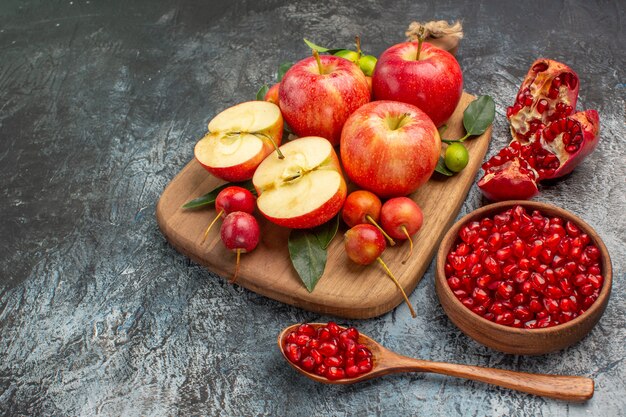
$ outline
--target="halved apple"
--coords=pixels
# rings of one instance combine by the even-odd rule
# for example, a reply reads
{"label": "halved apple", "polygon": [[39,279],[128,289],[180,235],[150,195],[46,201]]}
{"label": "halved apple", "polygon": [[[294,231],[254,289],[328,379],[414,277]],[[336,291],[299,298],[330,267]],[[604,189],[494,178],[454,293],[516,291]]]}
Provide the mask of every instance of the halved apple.
{"label": "halved apple", "polygon": [[227,181],[243,181],[251,178],[259,164],[281,144],[283,130],[283,119],[279,107],[275,104],[263,101],[249,101],[231,107],[216,115],[208,124],[208,132],[195,146],[194,153],[198,162],[213,175]]}
{"label": "halved apple", "polygon": [[341,170],[338,158],[330,142],[322,137],[309,136],[293,140],[280,147],[285,159],[279,159],[276,153],[269,155],[258,167],[252,179],[255,188],[258,194],[257,205],[260,212],[269,220],[281,226],[292,228],[310,228],[325,223],[337,214],[345,201],[347,189]]}

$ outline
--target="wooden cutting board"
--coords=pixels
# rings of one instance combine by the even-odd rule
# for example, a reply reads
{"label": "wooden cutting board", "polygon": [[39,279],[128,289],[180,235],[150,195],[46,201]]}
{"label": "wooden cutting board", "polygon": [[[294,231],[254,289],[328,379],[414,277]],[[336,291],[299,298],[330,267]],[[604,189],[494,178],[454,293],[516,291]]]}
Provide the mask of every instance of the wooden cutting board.
{"label": "wooden cutting board", "polygon": [[[290,230],[267,222],[257,211],[256,215],[261,228],[261,242],[253,252],[242,255],[237,284],[265,296],[311,311],[347,318],[368,318],[378,316],[391,310],[403,301],[401,294],[379,265],[360,266],[350,262],[343,250],[343,233],[348,229],[342,223],[337,235],[328,248],[328,259],[324,274],[313,291],[309,293],[301,282],[290,261],[287,245]],[[431,179],[411,196],[423,209],[424,221],[422,228],[414,238],[415,245],[413,254],[406,264],[401,263],[409,248],[408,242],[389,248],[381,255],[408,294],[413,291],[428,267],[444,234],[451,225],[459,211],[486,153],[491,136],[491,127],[482,136],[466,141],[470,156],[469,164],[462,172],[450,178],[435,173]],[[214,228],[205,242],[201,244],[203,232],[209,222],[216,214],[213,208],[187,210],[180,208],[183,204],[212,190],[224,182],[208,174],[196,161],[192,159],[164,190],[156,209],[157,221],[166,238],[179,252],[227,279],[232,276],[235,264],[235,254],[227,250],[220,241],[218,226]],[[444,137],[454,139],[464,136],[462,113],[474,97],[464,92],[462,98],[454,114],[448,122]]]}

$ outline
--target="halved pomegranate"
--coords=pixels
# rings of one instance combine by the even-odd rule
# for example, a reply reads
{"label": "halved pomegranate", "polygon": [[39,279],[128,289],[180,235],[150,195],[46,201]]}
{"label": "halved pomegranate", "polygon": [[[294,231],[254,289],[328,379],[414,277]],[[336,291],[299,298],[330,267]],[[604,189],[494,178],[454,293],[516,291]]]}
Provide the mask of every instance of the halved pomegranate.
{"label": "halved pomegranate", "polygon": [[507,109],[507,117],[510,123],[513,138],[526,144],[545,127],[548,123],[570,115],[575,111],[579,87],[579,80],[577,74],[565,64],[549,59],[542,58],[535,61],[531,66],[523,82],[517,95],[515,104]]}
{"label": "halved pomegranate", "polygon": [[539,59],[533,63],[519,91],[515,104],[507,109],[507,117],[510,122],[513,141],[483,165],[485,173],[477,184],[487,198],[497,201],[511,199],[529,199],[538,192],[537,182],[561,177],[569,173],[590,153],[595,149],[599,139],[599,117],[596,110],[588,110],[571,114],[575,109],[578,90],[578,78],[575,72],[565,65],[549,59]]}

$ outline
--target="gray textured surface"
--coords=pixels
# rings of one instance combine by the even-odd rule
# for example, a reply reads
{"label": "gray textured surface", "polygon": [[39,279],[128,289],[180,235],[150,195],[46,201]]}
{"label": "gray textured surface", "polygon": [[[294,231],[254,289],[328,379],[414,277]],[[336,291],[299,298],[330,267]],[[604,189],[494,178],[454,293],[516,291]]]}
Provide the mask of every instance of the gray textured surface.
{"label": "gray textured surface", "polygon": [[[624,1],[503,2],[399,1],[320,2],[279,0],[230,2],[170,1],[3,1],[0,5],[0,289],[0,415],[292,415],[296,416],[411,415],[626,416],[625,242],[626,230],[625,107],[626,85]],[[506,356],[481,346],[461,334],[445,317],[434,292],[432,266],[410,298],[419,315],[412,320],[405,305],[379,318],[350,323],[397,351],[410,356],[533,372],[585,375],[596,379],[596,396],[583,406],[548,400],[468,381],[432,375],[400,375],[348,387],[321,386],[304,379],[283,363],[275,347],[275,336],[283,326],[297,321],[329,319],[275,302],[225,282],[171,249],[158,230],[154,215],[156,201],[165,186],[190,159],[195,141],[205,132],[206,122],[221,109],[253,97],[261,83],[272,80],[278,63],[307,55],[302,36],[323,44],[349,46],[355,33],[361,34],[366,51],[376,54],[402,39],[410,20],[463,18],[466,32],[458,57],[464,71],[466,91],[494,96],[498,110],[490,155],[509,140],[504,116],[531,61],[542,55],[570,64],[581,76],[580,107],[599,109],[602,139],[596,152],[569,177],[544,189],[538,200],[554,203],[582,216],[601,234],[612,256],[615,275],[612,299],[602,320],[585,340],[562,352],[539,357]],[[460,215],[486,203],[473,186]]]}

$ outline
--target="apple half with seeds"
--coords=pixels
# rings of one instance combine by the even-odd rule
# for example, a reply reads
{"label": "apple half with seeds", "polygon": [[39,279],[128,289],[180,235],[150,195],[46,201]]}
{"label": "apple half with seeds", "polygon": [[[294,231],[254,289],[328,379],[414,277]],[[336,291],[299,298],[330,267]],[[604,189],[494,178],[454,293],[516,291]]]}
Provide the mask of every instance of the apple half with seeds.
{"label": "apple half with seeds", "polygon": [[223,111],[214,117],[208,124],[209,133],[199,140],[194,149],[195,158],[205,169],[215,176],[224,180],[237,182],[250,179],[261,162],[280,145],[283,133],[283,118],[279,108],[276,104],[264,101],[251,101],[238,104]]}
{"label": "apple half with seeds", "polygon": [[340,166],[338,157],[329,141],[321,137],[310,136],[292,140],[279,148],[285,159],[280,159],[275,152],[270,154],[258,167],[252,179],[253,184],[258,194],[257,205],[260,212],[269,220],[278,225],[291,228],[311,228],[327,222],[339,212],[346,198],[347,188]]}

